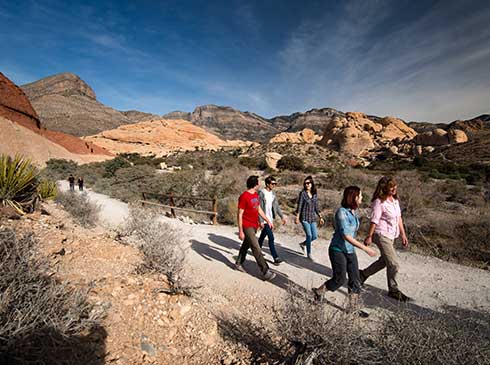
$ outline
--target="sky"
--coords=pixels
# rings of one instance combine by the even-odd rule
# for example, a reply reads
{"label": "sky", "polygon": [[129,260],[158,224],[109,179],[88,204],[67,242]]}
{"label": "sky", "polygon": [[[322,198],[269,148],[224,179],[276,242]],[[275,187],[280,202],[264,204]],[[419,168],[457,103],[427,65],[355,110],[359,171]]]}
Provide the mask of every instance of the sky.
{"label": "sky", "polygon": [[217,104],[253,112],[268,118],[316,108],[330,107],[343,111],[357,111],[380,116],[392,115],[408,121],[443,122],[470,118],[490,112],[490,1],[486,0],[302,0],[230,0],[90,1],[0,0],[0,71],[19,85],[61,72],[71,72],[79,76],[93,88],[100,102],[120,110],[135,110],[163,114],[176,110],[191,111],[198,105]]}

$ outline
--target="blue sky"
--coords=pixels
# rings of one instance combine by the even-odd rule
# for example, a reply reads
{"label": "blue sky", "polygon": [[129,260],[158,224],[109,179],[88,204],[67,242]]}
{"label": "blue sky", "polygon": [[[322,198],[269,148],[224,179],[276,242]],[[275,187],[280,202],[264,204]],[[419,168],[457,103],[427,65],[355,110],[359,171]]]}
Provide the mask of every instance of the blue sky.
{"label": "blue sky", "polygon": [[409,121],[448,122],[490,112],[490,0],[443,1],[389,0],[304,1],[274,0],[250,1],[178,1],[52,1],[0,0],[0,71],[19,85],[57,73],[70,72],[77,74],[93,88],[101,102],[120,110],[134,109],[161,114],[175,110],[192,111],[196,105],[208,104],[227,105],[269,117],[321,107],[331,107],[344,111],[360,111],[380,116],[393,115]]}

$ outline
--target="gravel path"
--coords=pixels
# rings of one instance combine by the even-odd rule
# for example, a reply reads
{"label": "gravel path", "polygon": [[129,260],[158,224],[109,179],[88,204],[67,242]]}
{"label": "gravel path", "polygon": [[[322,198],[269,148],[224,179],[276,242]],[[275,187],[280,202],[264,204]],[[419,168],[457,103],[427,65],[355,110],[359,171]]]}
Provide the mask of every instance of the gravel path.
{"label": "gravel path", "polygon": [[[272,304],[280,300],[289,285],[295,285],[301,290],[309,290],[313,286],[318,286],[331,275],[330,263],[328,257],[328,244],[332,233],[324,229],[320,229],[320,239],[313,243],[313,253],[317,262],[311,262],[300,253],[298,244],[302,237],[276,233],[276,246],[280,256],[286,261],[279,266],[269,265],[278,276],[271,282],[264,282],[259,279],[257,266],[251,253],[244,265],[247,274],[233,270],[233,262],[240,246],[236,227],[193,224],[185,224],[175,219],[167,220],[189,240],[189,262],[195,280],[203,286],[203,290],[213,294],[215,301],[222,301],[223,305],[233,304],[238,306],[259,302]],[[414,254],[406,251],[398,251],[401,269],[398,280],[402,290],[415,299],[408,307],[417,311],[435,310],[446,305],[469,309],[480,308],[490,310],[490,272],[446,262],[436,258]],[[365,287],[363,298],[368,311],[372,312],[379,308],[386,310],[394,307],[395,302],[386,297],[386,275],[383,271],[370,278]],[[114,199],[88,190],[89,199],[101,206],[100,217],[106,226],[113,226],[123,223],[128,213],[127,205]],[[347,292],[346,287],[328,295],[328,299],[333,307],[343,306]],[[358,252],[359,264],[362,269],[374,260],[362,252]],[[269,250],[264,248],[266,259],[271,262]],[[67,190],[68,186],[67,182],[61,182],[62,190]]]}

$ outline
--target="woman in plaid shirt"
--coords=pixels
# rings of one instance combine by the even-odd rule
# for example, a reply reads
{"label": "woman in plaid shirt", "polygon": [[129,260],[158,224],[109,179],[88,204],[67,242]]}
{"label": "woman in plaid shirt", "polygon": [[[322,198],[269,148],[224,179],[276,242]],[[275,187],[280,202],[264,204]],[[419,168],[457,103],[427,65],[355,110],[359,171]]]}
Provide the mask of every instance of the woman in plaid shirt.
{"label": "woman in plaid shirt", "polygon": [[317,227],[317,216],[319,219],[320,226],[324,223],[323,217],[319,214],[317,192],[312,176],[307,176],[304,181],[303,185],[303,189],[300,193],[298,198],[296,212],[296,224],[301,223],[305,232],[306,237],[305,241],[301,242],[300,246],[304,254],[312,261],[314,261],[311,252],[311,242],[318,238]]}

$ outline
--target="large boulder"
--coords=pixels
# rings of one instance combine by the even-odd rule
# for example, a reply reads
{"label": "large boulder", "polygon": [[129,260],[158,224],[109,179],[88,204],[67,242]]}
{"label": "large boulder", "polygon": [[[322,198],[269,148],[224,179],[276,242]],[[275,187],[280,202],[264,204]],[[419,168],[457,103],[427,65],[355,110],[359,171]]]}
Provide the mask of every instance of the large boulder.
{"label": "large boulder", "polygon": [[321,136],[317,135],[312,129],[306,128],[299,132],[283,132],[278,134],[271,139],[268,143],[284,143],[305,144],[311,144],[315,143],[321,139]]}
{"label": "large boulder", "polygon": [[282,155],[276,152],[267,152],[265,156],[267,166],[272,169],[275,170],[277,170],[277,164],[279,160],[283,157]]}
{"label": "large boulder", "polygon": [[468,137],[464,131],[457,129],[450,129],[448,133],[448,140],[449,144],[454,144],[463,143],[468,141]]}
{"label": "large boulder", "polygon": [[417,135],[414,140],[417,145],[426,146],[438,146],[445,145],[449,144],[449,139],[448,134],[444,129],[437,128],[432,131],[425,132]]}

